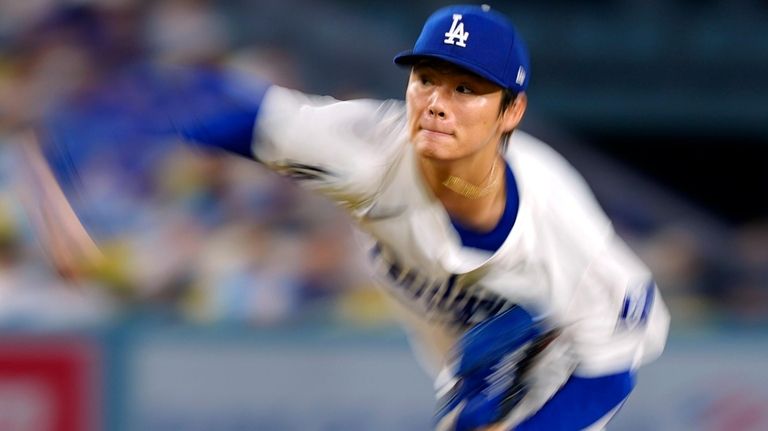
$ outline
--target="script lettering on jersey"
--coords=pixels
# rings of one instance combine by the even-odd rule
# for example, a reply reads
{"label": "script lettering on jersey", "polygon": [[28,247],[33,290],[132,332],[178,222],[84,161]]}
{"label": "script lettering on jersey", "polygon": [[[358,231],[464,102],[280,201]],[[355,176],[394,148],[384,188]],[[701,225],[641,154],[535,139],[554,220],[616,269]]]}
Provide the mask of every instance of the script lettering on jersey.
{"label": "script lettering on jersey", "polygon": [[385,279],[387,287],[394,290],[395,296],[411,308],[425,315],[428,319],[462,327],[468,327],[497,314],[513,306],[511,302],[477,284],[471,285],[462,285],[461,278],[458,274],[451,274],[445,278],[431,277],[413,268],[408,268],[400,263],[389,253],[385,253],[381,245],[377,243],[371,250],[370,256],[379,275]]}
{"label": "script lettering on jersey", "polygon": [[444,43],[447,44],[454,45],[462,47],[466,47],[466,42],[469,37],[469,32],[464,31],[464,23],[461,21],[463,17],[461,14],[453,14],[453,18],[452,25],[449,31],[445,33],[445,38]]}
{"label": "script lettering on jersey", "polygon": [[275,170],[282,175],[296,181],[317,181],[334,175],[329,171],[319,166],[293,162],[287,162],[275,167]]}

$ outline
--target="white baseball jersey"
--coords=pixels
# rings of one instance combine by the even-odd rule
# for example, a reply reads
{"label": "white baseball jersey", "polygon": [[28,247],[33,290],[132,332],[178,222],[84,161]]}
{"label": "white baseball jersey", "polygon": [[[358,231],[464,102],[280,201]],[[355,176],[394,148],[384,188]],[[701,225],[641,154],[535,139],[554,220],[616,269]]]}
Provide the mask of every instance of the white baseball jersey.
{"label": "white baseball jersey", "polygon": [[542,320],[548,326],[562,331],[546,360],[542,360],[529,378],[532,388],[519,408],[517,421],[539,408],[574,372],[584,377],[605,375],[632,369],[658,356],[666,341],[669,317],[649,271],[619,238],[579,174],[549,146],[518,130],[513,133],[505,158],[515,175],[519,196],[519,207],[514,226],[501,247],[493,253],[464,247],[445,210],[429,190],[419,172],[413,147],[409,144],[404,103],[366,100],[342,102],[275,87],[267,92],[257,120],[253,148],[256,159],[341,203],[358,222],[366,249],[386,291],[395,298],[417,354],[428,371],[436,378],[448,359],[452,345],[466,328],[517,303]]}

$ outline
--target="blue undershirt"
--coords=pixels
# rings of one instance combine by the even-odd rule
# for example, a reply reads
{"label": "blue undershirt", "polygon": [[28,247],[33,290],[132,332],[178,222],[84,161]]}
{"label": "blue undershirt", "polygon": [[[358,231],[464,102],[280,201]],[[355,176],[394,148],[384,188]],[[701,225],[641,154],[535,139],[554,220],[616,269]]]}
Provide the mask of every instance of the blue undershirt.
{"label": "blue undershirt", "polygon": [[177,132],[187,140],[209,147],[218,148],[249,158],[254,157],[251,149],[254,126],[263,99],[270,85],[262,81],[242,79],[242,77],[199,68],[180,75],[179,79],[182,83],[169,88],[168,103],[165,110]]}
{"label": "blue undershirt", "polygon": [[454,228],[459,235],[464,246],[494,252],[499,249],[506,239],[513,228],[517,216],[519,205],[519,196],[516,181],[513,173],[509,165],[505,161],[505,171],[506,199],[504,211],[498,223],[492,230],[485,232],[480,232],[474,229],[463,226],[456,219],[450,218]]}

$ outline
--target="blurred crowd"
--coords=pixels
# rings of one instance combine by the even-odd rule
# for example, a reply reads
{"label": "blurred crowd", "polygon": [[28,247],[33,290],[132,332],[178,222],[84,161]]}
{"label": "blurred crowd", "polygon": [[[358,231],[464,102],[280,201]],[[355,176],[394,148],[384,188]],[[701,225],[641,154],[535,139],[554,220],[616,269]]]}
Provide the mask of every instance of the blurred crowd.
{"label": "blurred crowd", "polygon": [[[317,319],[374,323],[389,322],[389,316],[365,269],[363,253],[356,247],[347,218],[329,202],[301,190],[248,160],[204,151],[172,139],[150,139],[114,118],[139,118],[151,129],[153,118],[141,117],[153,84],[151,65],[223,66],[295,88],[311,87],[300,54],[280,49],[279,36],[249,39],[242,34],[258,35],[258,30],[241,31],[248,7],[236,2],[193,0],[142,1],[122,0],[80,2],[0,0],[0,326],[97,324],[136,316],[186,322],[268,325]],[[648,226],[620,216],[637,209],[619,208],[609,201],[607,206],[622,233],[651,266],[679,324],[715,322],[768,324],[768,222],[718,229],[717,234],[694,229],[682,219],[655,220]],[[28,195],[16,141],[19,131],[30,124],[45,124],[42,147],[73,206],[107,258],[75,279],[62,277],[54,269],[31,224],[25,203],[37,197]],[[366,90],[336,82],[327,90],[340,98],[364,95]]]}

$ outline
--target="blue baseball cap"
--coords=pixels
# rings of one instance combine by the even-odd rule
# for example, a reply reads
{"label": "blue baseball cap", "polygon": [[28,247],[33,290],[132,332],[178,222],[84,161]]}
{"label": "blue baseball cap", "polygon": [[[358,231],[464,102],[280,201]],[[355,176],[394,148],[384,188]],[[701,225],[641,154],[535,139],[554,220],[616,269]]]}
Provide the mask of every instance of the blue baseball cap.
{"label": "blue baseball cap", "polygon": [[439,9],[428,18],[413,49],[399,53],[394,58],[394,64],[411,66],[423,58],[435,58],[446,61],[476,74],[502,87],[515,92],[522,92],[528,87],[530,62],[526,46],[511,22],[502,14],[493,10],[487,5],[456,5]]}

